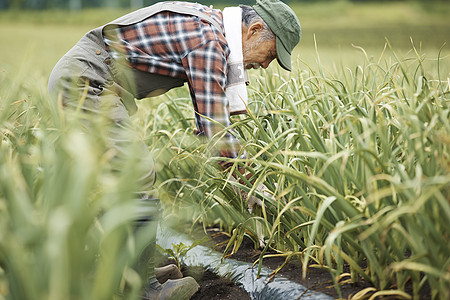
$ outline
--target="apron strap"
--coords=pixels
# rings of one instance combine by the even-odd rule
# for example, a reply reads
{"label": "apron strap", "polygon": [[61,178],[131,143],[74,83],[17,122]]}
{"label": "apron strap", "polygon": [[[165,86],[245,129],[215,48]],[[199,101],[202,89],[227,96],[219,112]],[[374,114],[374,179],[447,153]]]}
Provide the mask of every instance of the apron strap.
{"label": "apron strap", "polygon": [[209,15],[194,8],[186,6],[182,4],[169,2],[162,2],[146,7],[140,9],[118,18],[115,20],[105,25],[105,27],[112,25],[123,26],[135,24],[156,14],[163,11],[168,11],[176,13],[189,15],[196,16],[200,18],[205,20],[213,25],[224,35],[224,31],[217,21],[216,21]]}

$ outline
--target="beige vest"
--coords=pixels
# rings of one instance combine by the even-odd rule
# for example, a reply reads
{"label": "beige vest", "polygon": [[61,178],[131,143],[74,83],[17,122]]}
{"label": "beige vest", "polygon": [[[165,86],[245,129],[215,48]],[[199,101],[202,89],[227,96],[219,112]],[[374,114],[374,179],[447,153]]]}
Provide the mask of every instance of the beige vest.
{"label": "beige vest", "polygon": [[[107,51],[103,38],[103,32],[109,28],[117,26],[126,26],[138,23],[162,11],[166,11],[195,16],[205,20],[216,27],[224,35],[223,28],[212,17],[196,9],[175,3],[165,2],[161,2],[148,7],[143,8],[123,16],[103,26],[94,29],[87,33],[57,64],[52,72],[49,81],[49,90],[56,89],[57,82],[61,77],[68,76],[74,77],[81,74],[92,82],[96,82],[102,87],[106,87],[119,95],[129,114],[133,114],[137,109],[135,101],[136,93],[136,82],[145,81],[146,85],[152,89],[156,90],[162,87],[167,90],[176,86],[180,86],[180,80],[173,80],[156,75],[149,80],[151,74],[137,73],[127,68],[120,67],[120,64],[115,63]],[[68,68],[68,61],[75,61],[85,65],[74,68]],[[136,73],[146,77],[139,80],[135,79]],[[79,74],[75,70],[81,70]]]}

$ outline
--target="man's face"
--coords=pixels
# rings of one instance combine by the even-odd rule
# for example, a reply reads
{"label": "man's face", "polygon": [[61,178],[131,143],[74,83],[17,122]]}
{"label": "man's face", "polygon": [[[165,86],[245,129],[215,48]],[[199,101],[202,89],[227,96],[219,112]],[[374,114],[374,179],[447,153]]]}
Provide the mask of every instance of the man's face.
{"label": "man's face", "polygon": [[266,40],[261,38],[261,34],[263,26],[259,23],[255,23],[248,28],[243,28],[243,55],[244,67],[247,69],[255,68],[254,69],[261,67],[265,69],[277,56],[276,49],[276,45],[275,38],[270,40]]}

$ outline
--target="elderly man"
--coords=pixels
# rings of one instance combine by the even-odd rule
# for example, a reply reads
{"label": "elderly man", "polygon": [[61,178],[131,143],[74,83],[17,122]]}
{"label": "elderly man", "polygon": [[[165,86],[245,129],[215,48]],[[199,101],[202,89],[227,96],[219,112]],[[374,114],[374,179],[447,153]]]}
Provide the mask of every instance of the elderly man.
{"label": "elderly man", "polygon": [[[229,114],[246,112],[245,69],[267,67],[275,58],[285,70],[291,70],[291,52],[300,39],[300,24],[294,12],[283,2],[276,0],[256,0],[256,4],[252,7],[242,5],[234,8],[226,8],[223,12],[203,5],[184,2],[164,2],[140,9],[87,33],[56,65],[49,79],[49,91],[61,100],[65,107],[78,107],[80,98],[84,99],[82,109],[89,114],[106,116],[115,125],[110,138],[112,146],[120,156],[121,145],[129,142],[120,131],[130,123],[130,117],[137,109],[135,100],[156,96],[187,83],[189,87],[199,134],[211,137],[230,125]],[[149,268],[145,263],[143,269],[147,269],[144,299],[189,299],[199,286],[191,277],[181,278],[181,272],[169,268],[157,270],[158,280],[164,277],[171,279],[160,285],[155,276],[154,266],[150,263]],[[239,144],[231,132],[227,132],[219,144],[220,155],[233,158],[238,155]],[[154,180],[154,173],[145,148],[142,154],[143,163],[149,164],[148,173],[142,179],[151,185]],[[155,246],[154,232],[149,244],[143,252],[144,260],[151,260]],[[159,202],[148,196],[147,202]]]}

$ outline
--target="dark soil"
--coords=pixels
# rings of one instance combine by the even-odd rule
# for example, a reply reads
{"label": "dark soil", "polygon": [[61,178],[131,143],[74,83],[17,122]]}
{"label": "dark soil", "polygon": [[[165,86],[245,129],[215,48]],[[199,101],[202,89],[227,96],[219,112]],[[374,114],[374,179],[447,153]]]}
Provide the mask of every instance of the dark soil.
{"label": "dark soil", "polygon": [[190,299],[193,300],[203,300],[207,299],[216,300],[227,299],[234,300],[238,299],[241,300],[245,300],[250,299],[247,293],[238,287],[235,283],[228,279],[218,277],[217,275],[209,271],[205,271],[202,269],[196,270],[192,270],[183,271],[184,274],[194,277],[197,281],[199,283],[200,287],[196,294]]}
{"label": "dark soil", "polygon": [[[308,268],[306,278],[302,280],[302,271],[299,259],[291,259],[278,273],[278,274],[304,286],[309,289],[329,295],[334,299],[349,299],[358,292],[371,286],[361,278],[360,283],[344,283],[340,285],[341,294],[341,298],[333,284],[331,276],[328,271],[316,268]],[[185,276],[191,276],[195,278],[201,287],[191,299],[197,300],[210,299],[218,300],[223,299],[234,299],[245,300],[250,299],[247,293],[242,290],[230,280],[219,277],[210,271],[206,271],[200,267],[184,267],[182,271]],[[261,250],[259,249],[255,250],[253,242],[248,238],[245,237],[238,251],[229,258],[252,263],[259,257]],[[221,232],[216,228],[209,228],[208,233],[212,239],[211,245],[207,245],[217,251],[223,252],[226,246],[226,242],[229,238],[227,235]],[[281,257],[265,258],[262,265],[274,270],[284,263],[285,259]],[[430,294],[430,290],[426,289],[422,294],[420,299],[431,299]],[[382,299],[398,299],[394,297],[383,297]],[[411,287],[407,287],[406,292],[411,293]]]}
{"label": "dark soil", "polygon": [[[339,296],[334,286],[330,273],[324,270],[315,268],[308,268],[305,280],[302,279],[302,273],[300,259],[291,259],[278,273],[278,275],[282,275],[292,281],[300,284],[311,290],[324,293],[338,300]],[[252,263],[259,257],[261,250],[257,248],[255,251],[253,242],[248,238],[245,237],[238,251],[229,258]],[[207,231],[216,244],[215,249],[220,252],[224,251],[226,246],[226,242],[229,238],[228,236],[222,233],[215,228],[211,228]],[[342,298],[346,299],[350,296],[369,286],[368,284],[363,281],[357,284],[345,284],[341,286]],[[263,261],[263,265],[273,270],[275,270],[285,262],[285,258],[281,257],[274,257],[272,258],[265,258]],[[271,254],[270,252],[266,254]]]}

